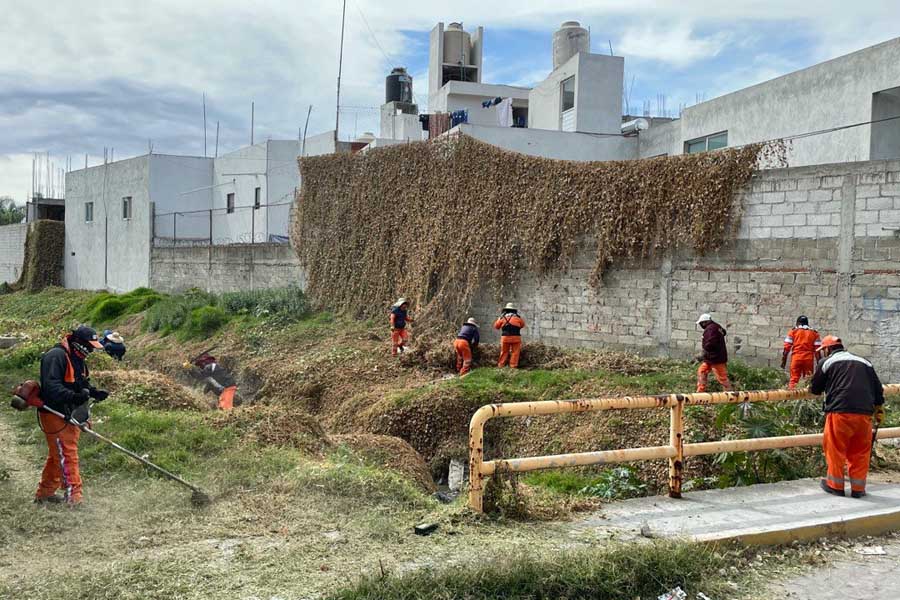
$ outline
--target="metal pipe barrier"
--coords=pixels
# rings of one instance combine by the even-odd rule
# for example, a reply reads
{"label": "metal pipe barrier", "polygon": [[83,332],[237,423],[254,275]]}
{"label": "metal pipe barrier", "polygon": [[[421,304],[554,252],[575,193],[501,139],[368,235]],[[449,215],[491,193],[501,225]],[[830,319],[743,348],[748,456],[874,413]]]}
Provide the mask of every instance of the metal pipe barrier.
{"label": "metal pipe barrier", "polygon": [[[617,463],[642,460],[669,459],[669,497],[680,499],[684,457],[733,452],[821,445],[823,434],[810,434],[684,444],[684,407],[761,402],[777,402],[818,398],[804,390],[775,390],[770,391],[741,391],[710,393],[674,394],[609,398],[491,404],[477,410],[470,421],[469,434],[469,462],[470,468],[469,507],[478,513],[483,511],[484,478],[499,472],[524,472],[543,469]],[[653,408],[670,408],[670,434],[669,445],[663,446],[621,449],[523,458],[484,460],[484,425],[492,418],[547,415],[615,410],[650,409]],[[879,429],[877,439],[900,438],[900,427]],[[884,395],[900,395],[900,384],[884,385]]]}

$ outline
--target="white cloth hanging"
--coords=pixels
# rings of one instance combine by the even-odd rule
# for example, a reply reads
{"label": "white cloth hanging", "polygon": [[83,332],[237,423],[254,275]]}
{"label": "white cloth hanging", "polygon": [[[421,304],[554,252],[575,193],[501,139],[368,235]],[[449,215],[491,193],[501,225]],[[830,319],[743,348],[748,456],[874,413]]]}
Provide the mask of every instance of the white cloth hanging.
{"label": "white cloth hanging", "polygon": [[512,127],[514,122],[513,115],[512,98],[505,98],[497,105],[498,125],[501,127]]}

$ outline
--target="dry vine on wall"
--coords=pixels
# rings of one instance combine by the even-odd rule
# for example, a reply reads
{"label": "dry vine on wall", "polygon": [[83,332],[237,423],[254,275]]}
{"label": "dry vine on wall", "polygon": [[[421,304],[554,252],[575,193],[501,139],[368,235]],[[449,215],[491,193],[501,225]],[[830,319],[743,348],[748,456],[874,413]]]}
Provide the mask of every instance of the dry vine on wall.
{"label": "dry vine on wall", "polygon": [[499,299],[523,270],[541,273],[568,267],[585,235],[596,240],[597,255],[591,284],[601,286],[603,273],[616,259],[652,257],[683,246],[701,254],[717,250],[736,226],[735,193],[748,183],[754,169],[779,151],[771,145],[753,145],[707,153],[624,161],[572,162],[533,157],[506,151],[464,135],[442,141],[404,144],[355,155],[341,154],[300,159],[302,186],[292,224],[291,240],[307,273],[310,294],[328,308],[361,316],[383,316],[387,306],[398,294],[410,297],[421,316],[430,315],[434,321],[458,318],[468,311],[478,290],[487,285]]}

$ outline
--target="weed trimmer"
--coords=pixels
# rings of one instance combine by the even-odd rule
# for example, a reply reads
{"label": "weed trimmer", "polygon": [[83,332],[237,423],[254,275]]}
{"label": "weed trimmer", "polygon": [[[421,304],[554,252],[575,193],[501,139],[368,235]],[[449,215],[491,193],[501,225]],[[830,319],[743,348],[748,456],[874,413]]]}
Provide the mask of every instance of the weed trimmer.
{"label": "weed trimmer", "polygon": [[77,427],[82,431],[107,444],[117,450],[127,455],[164,476],[192,490],[191,503],[195,506],[203,506],[212,502],[209,496],[199,488],[120,445],[93,430],[87,422],[81,422],[70,416],[69,417],[47,406],[40,397],[40,385],[33,381],[27,381],[15,388],[13,397],[10,404],[12,408],[21,411],[26,410],[30,407],[52,414]]}

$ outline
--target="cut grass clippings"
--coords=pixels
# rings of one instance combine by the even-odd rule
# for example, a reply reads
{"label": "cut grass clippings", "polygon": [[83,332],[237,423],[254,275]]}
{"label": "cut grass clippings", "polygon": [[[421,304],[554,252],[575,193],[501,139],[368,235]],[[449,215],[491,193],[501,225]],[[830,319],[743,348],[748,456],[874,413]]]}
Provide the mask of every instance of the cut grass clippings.
{"label": "cut grass clippings", "polygon": [[366,577],[353,586],[330,596],[328,600],[495,600],[556,599],[631,600],[635,598],[653,598],[678,586],[693,595],[702,592],[712,597],[723,587],[717,572],[729,563],[725,556],[714,549],[685,543],[657,543],[644,545],[615,546],[607,549],[561,553],[550,556],[521,555],[508,557],[486,564],[463,565],[441,569],[426,568],[396,576],[391,574]]}

